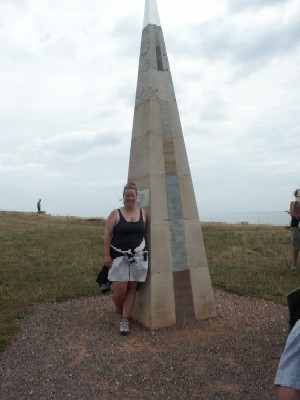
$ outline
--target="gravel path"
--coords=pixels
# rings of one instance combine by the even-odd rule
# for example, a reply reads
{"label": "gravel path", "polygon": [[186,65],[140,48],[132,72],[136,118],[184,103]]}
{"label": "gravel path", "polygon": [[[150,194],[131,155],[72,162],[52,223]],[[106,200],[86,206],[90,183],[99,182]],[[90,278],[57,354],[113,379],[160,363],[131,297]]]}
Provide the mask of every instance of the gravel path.
{"label": "gravel path", "polygon": [[64,400],[68,399],[89,400],[156,400],[191,400],[195,399],[216,400],[263,400],[274,399],[275,391],[273,384],[274,376],[287,334],[287,308],[268,302],[246,298],[215,290],[218,317],[212,319],[151,331],[132,320],[130,336],[121,337],[118,332],[119,317],[115,314],[110,295],[87,298],[59,303],[39,305],[23,323],[21,331],[9,349],[0,355],[0,400]]}

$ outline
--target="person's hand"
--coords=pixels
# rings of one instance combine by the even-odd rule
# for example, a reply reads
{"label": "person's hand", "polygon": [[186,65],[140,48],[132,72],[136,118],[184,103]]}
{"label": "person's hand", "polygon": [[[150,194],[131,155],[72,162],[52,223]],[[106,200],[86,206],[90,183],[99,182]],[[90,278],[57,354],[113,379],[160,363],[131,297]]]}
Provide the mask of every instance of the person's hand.
{"label": "person's hand", "polygon": [[105,256],[104,263],[108,268],[110,268],[112,264],[112,260],[111,256],[107,256],[106,258]]}

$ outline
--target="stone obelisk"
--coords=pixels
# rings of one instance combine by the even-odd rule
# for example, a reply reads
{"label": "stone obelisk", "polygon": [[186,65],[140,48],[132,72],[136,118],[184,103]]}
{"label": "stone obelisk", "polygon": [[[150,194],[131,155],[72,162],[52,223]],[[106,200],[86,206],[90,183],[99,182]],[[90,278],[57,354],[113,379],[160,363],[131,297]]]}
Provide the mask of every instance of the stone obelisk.
{"label": "stone obelisk", "polygon": [[147,231],[147,240],[149,251],[149,271],[147,279],[138,292],[135,306],[133,312],[133,317],[151,329],[159,328],[193,319],[202,319],[215,316],[216,312],[211,282],[193,186],[170,69],[156,2],[155,0],[146,0],[140,52],[139,66],[132,134],[128,180],[137,183],[140,205],[146,210],[148,218]]}

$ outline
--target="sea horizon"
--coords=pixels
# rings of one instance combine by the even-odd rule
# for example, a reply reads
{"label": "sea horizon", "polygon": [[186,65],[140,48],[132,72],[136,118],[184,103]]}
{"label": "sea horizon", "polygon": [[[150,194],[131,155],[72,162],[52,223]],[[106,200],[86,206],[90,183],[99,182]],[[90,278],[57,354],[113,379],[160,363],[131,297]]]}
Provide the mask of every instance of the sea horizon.
{"label": "sea horizon", "polygon": [[[235,224],[271,225],[276,226],[289,226],[290,222],[290,217],[288,211],[258,211],[236,212],[225,212],[221,214],[216,213],[204,212],[200,212],[200,222],[207,222]],[[51,216],[71,217],[86,218],[101,218],[106,219],[103,217],[96,216],[69,214],[45,214]],[[0,209],[0,212],[18,212],[31,213],[35,214],[37,211],[18,211],[14,210]]]}
{"label": "sea horizon", "polygon": [[217,222],[233,224],[259,224],[263,225],[284,226],[288,226],[290,222],[290,217],[287,211],[267,211],[263,212],[257,211],[250,211],[248,212],[225,212],[222,214],[204,213],[206,212],[200,213],[200,218],[201,222]]}

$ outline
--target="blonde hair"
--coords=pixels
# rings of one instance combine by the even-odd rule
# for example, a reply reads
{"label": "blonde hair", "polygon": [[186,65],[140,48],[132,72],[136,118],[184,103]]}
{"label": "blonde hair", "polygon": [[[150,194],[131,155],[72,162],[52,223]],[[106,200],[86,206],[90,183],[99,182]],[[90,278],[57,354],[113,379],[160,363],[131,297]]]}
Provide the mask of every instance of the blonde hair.
{"label": "blonde hair", "polygon": [[130,182],[126,184],[123,189],[123,196],[125,195],[125,191],[128,189],[134,189],[137,196],[137,189],[135,183]]}
{"label": "blonde hair", "polygon": [[300,189],[296,189],[294,192],[294,196],[296,197],[300,197]]}

